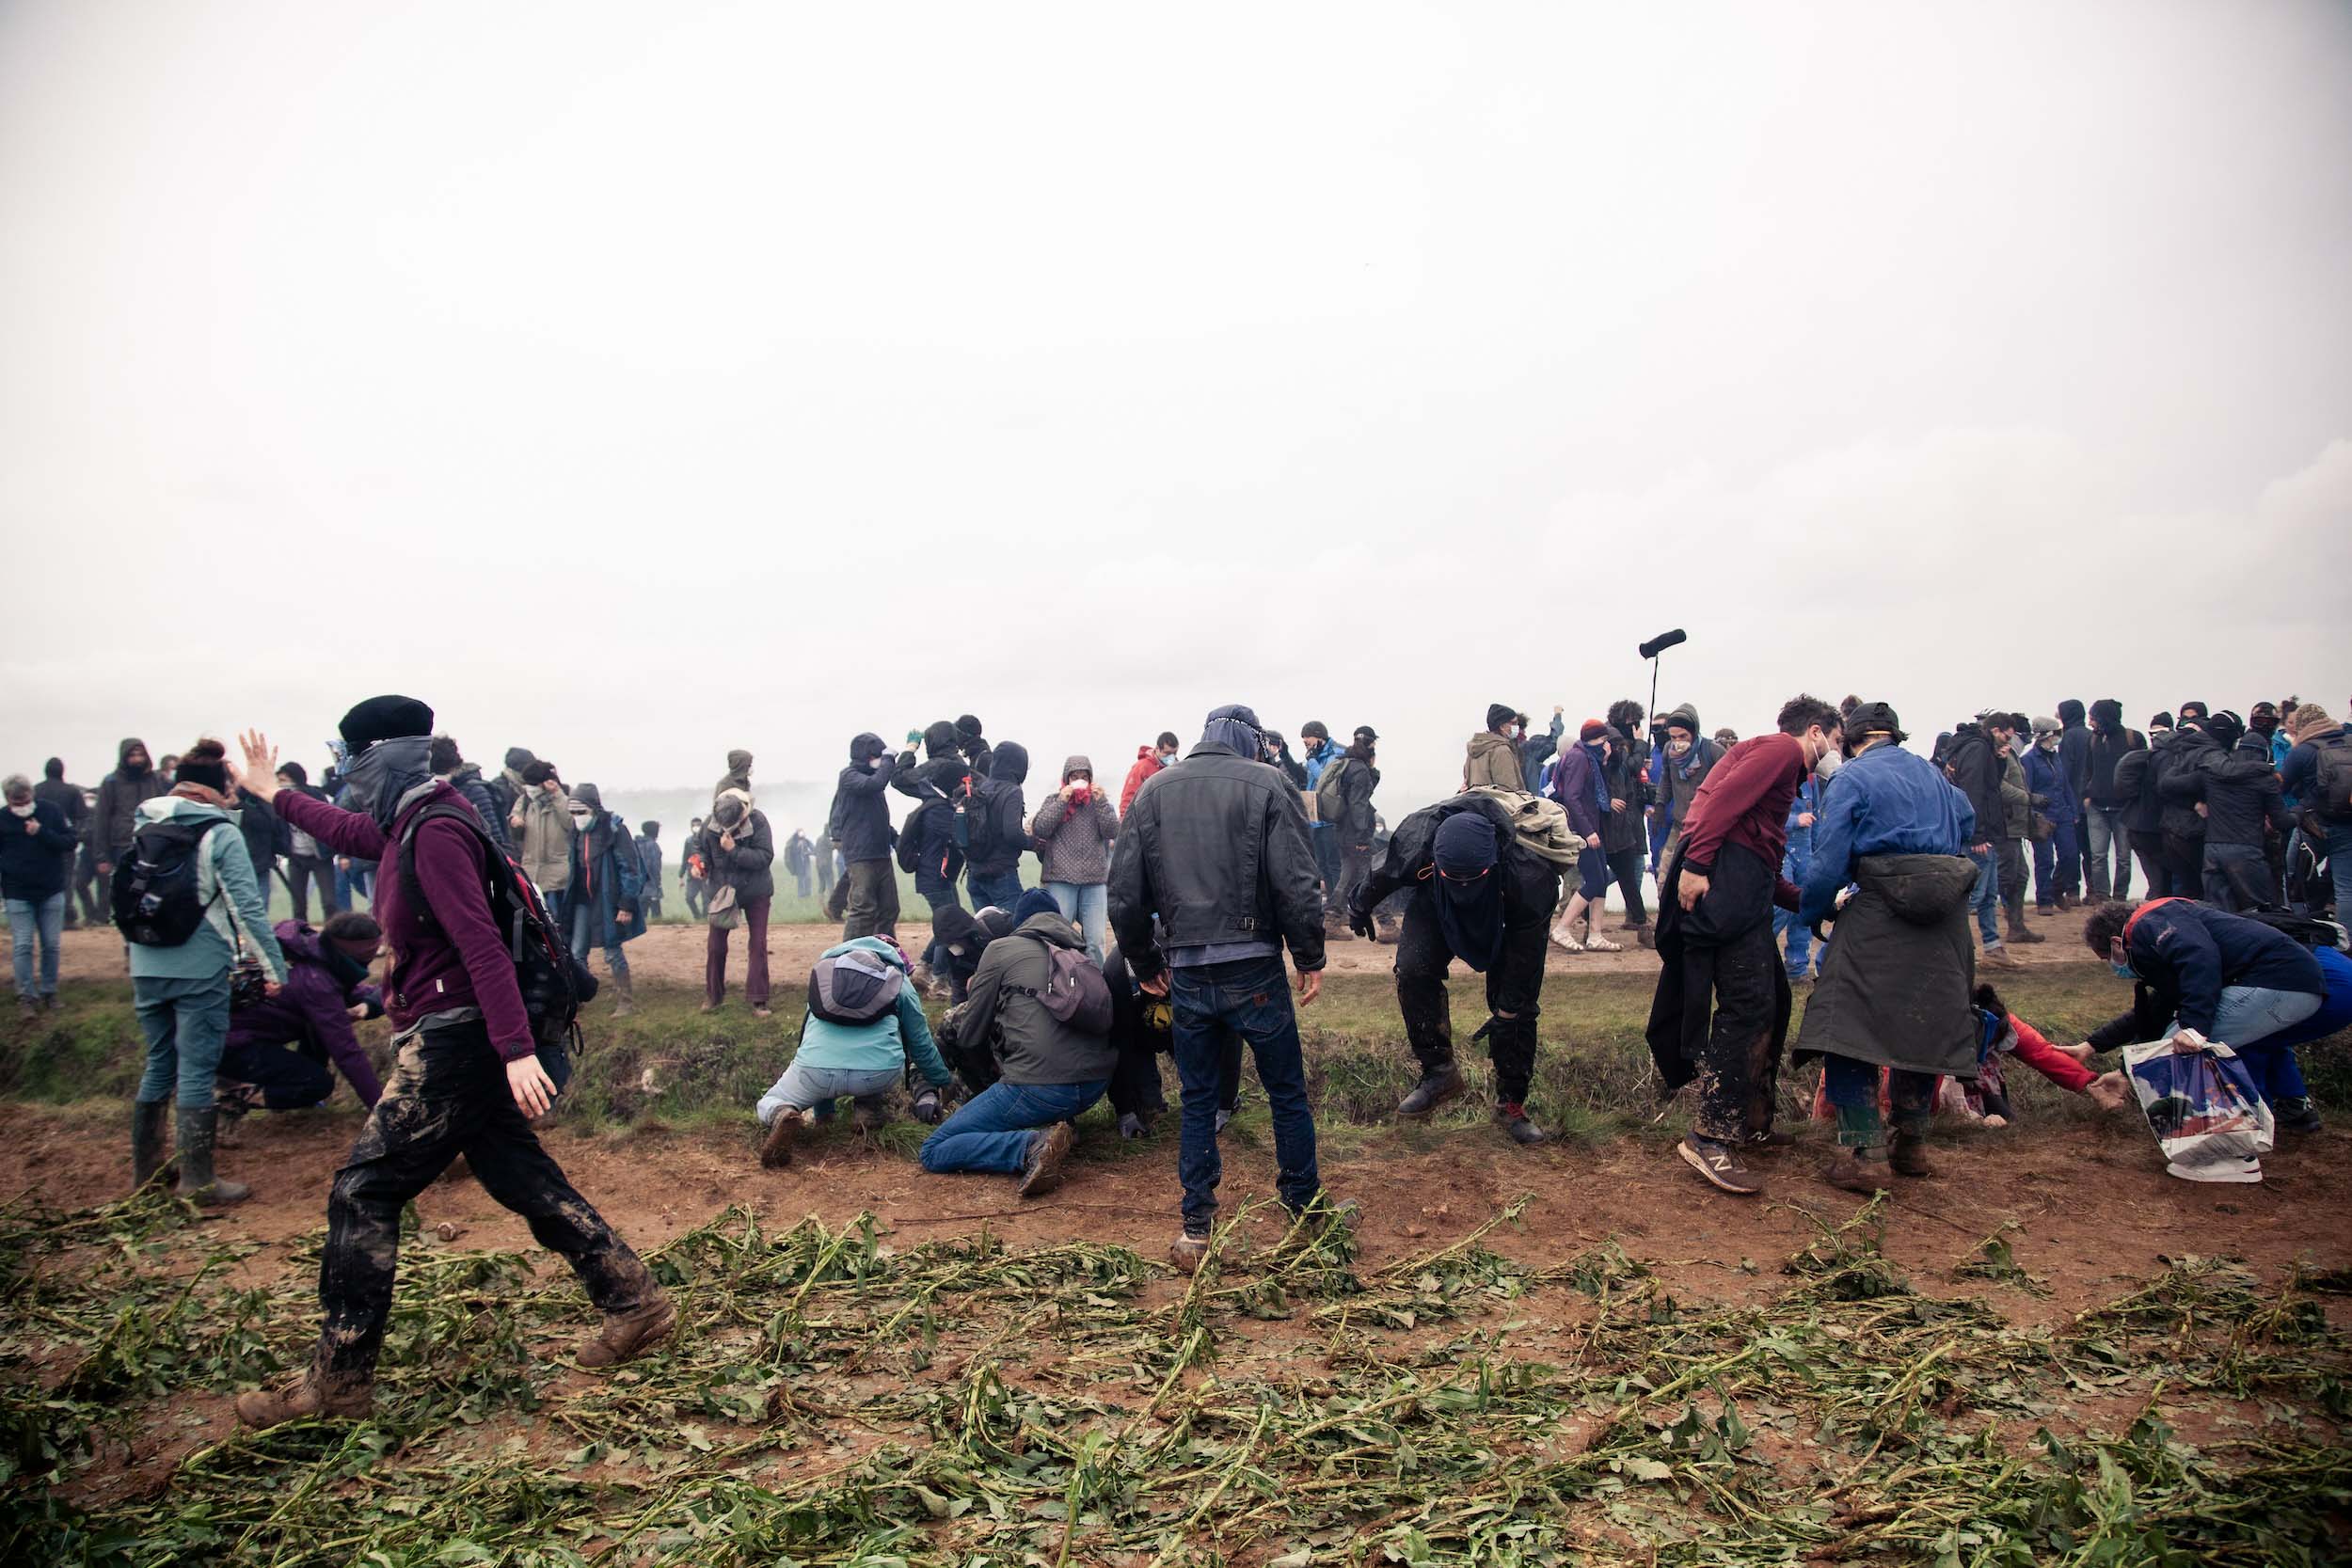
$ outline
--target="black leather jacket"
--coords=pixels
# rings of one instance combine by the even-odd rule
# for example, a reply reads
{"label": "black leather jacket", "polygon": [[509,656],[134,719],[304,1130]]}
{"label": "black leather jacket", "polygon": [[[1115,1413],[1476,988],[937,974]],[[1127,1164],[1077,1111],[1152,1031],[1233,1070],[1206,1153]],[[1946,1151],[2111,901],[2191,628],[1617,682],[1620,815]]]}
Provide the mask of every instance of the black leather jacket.
{"label": "black leather jacket", "polygon": [[1303,805],[1280,770],[1213,742],[1194,746],[1182,764],[1151,777],[1138,791],[1114,844],[1106,897],[1112,931],[1138,980],[1155,977],[1167,967],[1163,947],[1276,940],[1287,945],[1294,965],[1303,974],[1325,966],[1324,907]]}

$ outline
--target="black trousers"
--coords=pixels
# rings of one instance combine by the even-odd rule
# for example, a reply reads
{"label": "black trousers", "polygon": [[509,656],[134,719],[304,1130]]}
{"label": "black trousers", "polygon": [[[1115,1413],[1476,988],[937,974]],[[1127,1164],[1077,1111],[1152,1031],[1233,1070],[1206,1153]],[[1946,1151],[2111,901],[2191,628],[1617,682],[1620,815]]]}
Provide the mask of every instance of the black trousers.
{"label": "black trousers", "polygon": [[1702,1137],[1733,1144],[1771,1129],[1792,997],[1772,923],[1776,870],[1744,848],[1727,845],[1717,860],[1709,890],[1691,911],[1681,910],[1678,894],[1681,871],[1678,853],[1661,886],[1657,941],[1662,965],[1645,1034],[1668,1092],[1695,1082],[1697,1100],[1692,1128]]}
{"label": "black trousers", "polygon": [[2168,892],[2172,895],[2195,898],[2202,896],[2203,887],[2204,839],[2201,833],[2192,838],[2167,832],[2161,837],[2163,854],[2169,879]]}
{"label": "black trousers", "polygon": [[313,885],[318,891],[320,924],[337,912],[334,870],[331,860],[324,857],[290,857],[287,868],[287,879],[295,919],[306,924],[310,923],[309,894]]}
{"label": "black trousers", "polygon": [[2165,838],[2160,832],[2135,829],[2128,832],[2130,847],[2140,867],[2147,898],[2152,899],[2174,895],[2178,890],[2173,886],[2171,868],[2165,846]]}
{"label": "black trousers", "polygon": [[[1534,1063],[1549,922],[1556,902],[1506,926],[1501,956],[1484,976],[1491,1017],[1482,1029],[1493,1066],[1498,1101],[1521,1104],[1529,1093]],[[1438,919],[1432,890],[1424,886],[1414,892],[1404,916],[1394,966],[1399,1006],[1411,1049],[1425,1073],[1453,1059],[1454,1053],[1446,974],[1453,957]]]}
{"label": "black trousers", "polygon": [[1645,847],[1638,845],[1608,855],[1609,868],[1626,904],[1626,924],[1636,927],[1646,925],[1648,918],[1642,885],[1646,858]]}
{"label": "black trousers", "polygon": [[327,1063],[311,1057],[294,1045],[230,1045],[223,1051],[218,1069],[218,1078],[252,1085],[261,1091],[264,1107],[274,1111],[315,1106],[330,1097],[335,1083]]}
{"label": "black trousers", "polygon": [[337,1377],[370,1377],[377,1360],[392,1300],[402,1209],[463,1153],[475,1177],[495,1200],[526,1219],[535,1239],[569,1263],[594,1305],[608,1314],[628,1311],[648,1303],[658,1291],[645,1266],[569,1182],[516,1108],[485,1025],[476,1021],[420,1032],[402,1046],[394,1072],[332,1185],[319,1292],[323,1314],[317,1369]]}

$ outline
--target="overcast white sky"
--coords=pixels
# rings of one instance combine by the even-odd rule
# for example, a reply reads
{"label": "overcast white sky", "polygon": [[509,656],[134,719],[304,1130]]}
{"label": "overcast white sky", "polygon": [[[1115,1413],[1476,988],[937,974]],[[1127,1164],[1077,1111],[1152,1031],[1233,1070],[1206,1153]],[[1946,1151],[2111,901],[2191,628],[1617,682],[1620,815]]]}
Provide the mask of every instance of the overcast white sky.
{"label": "overcast white sky", "polygon": [[173,750],[199,732],[259,722],[310,759],[350,701],[389,688],[424,696],[478,758],[525,742],[583,779],[700,784],[745,744],[770,779],[831,773],[851,735],[971,710],[1046,760],[1088,751],[1107,774],[1153,734],[1240,699],[1292,734],[1306,718],[1381,729],[1391,816],[1446,787],[1489,701],[1581,717],[1648,684],[1632,645],[1679,624],[1661,696],[1750,733],[1794,689],[1884,696],[1923,734],[1991,702],[2043,713],[2063,695],[2123,697],[2135,723],[2189,695],[2237,707],[2293,689],[2341,712],[2352,677],[2341,606],[2352,552],[2352,7],[2335,3],[1310,6],[114,5],[14,0],[0,8],[0,518],[8,551],[0,767],[32,769],[54,751],[94,784],[124,733]]}

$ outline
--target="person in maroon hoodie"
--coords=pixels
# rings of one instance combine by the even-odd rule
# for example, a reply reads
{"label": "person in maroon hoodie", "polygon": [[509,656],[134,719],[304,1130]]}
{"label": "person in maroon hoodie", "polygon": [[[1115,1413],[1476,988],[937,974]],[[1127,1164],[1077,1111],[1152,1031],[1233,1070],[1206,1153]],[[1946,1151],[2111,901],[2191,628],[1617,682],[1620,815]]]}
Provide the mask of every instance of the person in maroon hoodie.
{"label": "person in maroon hoodie", "polygon": [[[290,825],[342,855],[384,863],[375,906],[392,956],[384,999],[395,1031],[396,1068],[332,1186],[320,1285],[323,1329],[310,1367],[278,1389],[239,1395],[238,1418],[257,1429],[309,1417],[363,1418],[372,1408],[374,1370],[392,1300],[401,1209],[462,1154],[487,1193],[528,1221],[535,1240],[564,1258],[605,1319],[600,1332],[579,1347],[579,1365],[597,1369],[632,1358],[670,1335],[676,1311],[643,1262],[571,1184],[528,1124],[549,1107],[555,1088],[541,1063],[513,964],[489,913],[490,841],[462,794],[430,771],[431,708],[410,697],[382,696],[358,704],[340,722],[350,755],[344,810],[289,791],[278,794]],[[244,736],[249,787],[275,791],[278,756],[262,735]],[[417,818],[429,807],[454,805],[464,814]]]}
{"label": "person in maroon hoodie", "polygon": [[1802,693],[1782,707],[1775,732],[1737,743],[1710,768],[1682,820],[1661,887],[1657,948],[1663,962],[1645,1035],[1669,1093],[1695,1081],[1697,1100],[1690,1132],[1677,1150],[1705,1180],[1724,1192],[1751,1196],[1762,1187],[1740,1160],[1741,1151],[1785,1145],[1791,1140],[1771,1129],[1772,1096],[1791,1008],[1790,988],[1773,939],[1773,909],[1797,910],[1799,891],[1781,875],[1789,807],[1804,779],[1839,746],[1842,720],[1836,706]]}
{"label": "person in maroon hoodie", "polygon": [[365,983],[370,966],[382,945],[382,929],[374,918],[362,911],[343,911],[316,931],[297,919],[278,923],[274,930],[288,967],[288,977],[276,994],[232,1011],[218,1075],[224,1081],[251,1086],[265,1108],[278,1110],[316,1106],[333,1092],[329,1063],[342,1072],[364,1104],[373,1108],[383,1091],[373,1065],[351,1027],[355,1019],[380,1017],[384,1009],[378,989]]}

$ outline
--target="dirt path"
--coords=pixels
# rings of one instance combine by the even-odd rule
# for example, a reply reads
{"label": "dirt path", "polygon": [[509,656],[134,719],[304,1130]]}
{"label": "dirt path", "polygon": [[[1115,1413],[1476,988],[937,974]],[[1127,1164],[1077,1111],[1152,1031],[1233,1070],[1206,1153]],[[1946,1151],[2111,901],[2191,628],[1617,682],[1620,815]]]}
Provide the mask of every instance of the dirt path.
{"label": "dirt path", "polygon": [[[626,947],[631,969],[640,977],[695,986],[703,981],[707,932],[702,925],[657,925]],[[771,965],[781,986],[805,974],[824,949],[838,940],[838,927],[780,924],[770,928]],[[76,930],[64,936],[61,971],[65,979],[103,979],[125,974],[121,942],[107,930]],[[1623,953],[1572,955],[1553,949],[1546,967],[1549,974],[1654,973],[1659,963],[1655,954],[1639,948],[1613,918],[1604,930],[1627,948]],[[2040,945],[2011,945],[2011,951],[2025,963],[2080,962],[2086,955],[2079,937],[2086,914],[2079,911],[2029,918],[2031,929],[2048,939]],[[1383,944],[1352,940],[1329,943],[1327,970],[1333,974],[1387,973],[1392,965],[1392,949]],[[910,916],[898,923],[898,938],[912,954],[928,943],[929,923]],[[733,964],[739,976],[746,936],[739,931],[733,939]],[[601,974],[602,957],[594,957],[591,965]]]}
{"label": "dirt path", "polygon": [[[2017,1303],[2028,1314],[2071,1312],[2185,1254],[2233,1254],[2273,1271],[2305,1259],[2331,1268],[2352,1265],[2352,1138],[2334,1132],[2291,1142],[2267,1161],[2260,1186],[2202,1187],[2166,1177],[2152,1140],[2128,1124],[2080,1131],[1953,1132],[1939,1124],[1938,1178],[1901,1183],[1885,1241],[1889,1258],[1929,1278],[1942,1276],[2005,1224],[2021,1264],[2051,1285],[2049,1297]],[[1549,1259],[1612,1237],[1661,1272],[1702,1279],[1712,1296],[1740,1293],[1742,1261],[1771,1269],[1815,1232],[1808,1213],[1842,1220],[1861,1204],[1812,1178],[1827,1148],[1824,1130],[1806,1126],[1801,1146],[1771,1161],[1772,1187],[1762,1201],[1734,1200],[1705,1190],[1659,1138],[1622,1138],[1597,1149],[1557,1145],[1531,1151],[1501,1147],[1486,1130],[1404,1130],[1326,1154],[1322,1174],[1334,1193],[1361,1199],[1364,1257],[1374,1264],[1468,1229],[1524,1193],[1535,1195],[1506,1251]],[[868,1210],[914,1241],[991,1228],[1018,1245],[1085,1236],[1158,1257],[1177,1229],[1174,1128],[1141,1148],[1083,1147],[1073,1179],[1055,1196],[1024,1205],[1004,1179],[926,1176],[912,1159],[821,1132],[796,1165],[773,1173],[757,1167],[748,1117],[741,1132],[601,1134],[554,1129],[547,1142],[580,1189],[639,1246],[659,1244],[738,1202],[785,1224],[811,1212],[834,1225]],[[322,1224],[327,1181],[360,1123],[355,1112],[253,1117],[223,1169],[255,1184],[256,1199],[209,1222],[223,1238],[258,1240],[278,1257]],[[97,1106],[62,1111],[0,1104],[0,1197],[31,1190],[54,1207],[87,1205],[117,1193],[128,1169],[123,1130]],[[457,1224],[463,1247],[532,1249],[527,1229],[469,1180],[436,1185],[418,1204],[425,1227]],[[1271,1143],[1262,1132],[1225,1138],[1227,1202],[1272,1192]]]}

